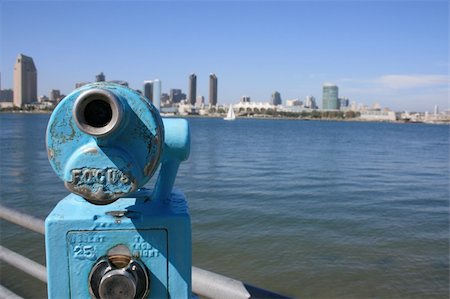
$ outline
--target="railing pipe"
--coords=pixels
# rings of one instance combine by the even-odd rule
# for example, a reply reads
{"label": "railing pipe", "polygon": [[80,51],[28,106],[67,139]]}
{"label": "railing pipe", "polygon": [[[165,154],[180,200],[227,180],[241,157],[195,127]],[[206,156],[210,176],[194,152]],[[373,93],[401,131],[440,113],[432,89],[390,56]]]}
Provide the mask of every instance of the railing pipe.
{"label": "railing pipe", "polygon": [[28,229],[41,234],[45,234],[45,228],[44,221],[42,220],[14,210],[6,207],[0,204],[0,218]]}
{"label": "railing pipe", "polygon": [[220,299],[227,299],[232,298],[239,299],[262,298],[289,298],[282,295],[274,293],[270,291],[249,285],[241,281],[237,280],[212,272],[195,267],[192,267],[192,290],[195,294],[209,298]]}
{"label": "railing pipe", "polygon": [[0,285],[0,299],[23,299],[23,298],[14,293],[8,289]]}
{"label": "railing pipe", "polygon": [[0,245],[0,260],[1,260],[32,276],[36,278],[45,283],[47,283],[47,277],[46,268],[38,263],[35,262]]}

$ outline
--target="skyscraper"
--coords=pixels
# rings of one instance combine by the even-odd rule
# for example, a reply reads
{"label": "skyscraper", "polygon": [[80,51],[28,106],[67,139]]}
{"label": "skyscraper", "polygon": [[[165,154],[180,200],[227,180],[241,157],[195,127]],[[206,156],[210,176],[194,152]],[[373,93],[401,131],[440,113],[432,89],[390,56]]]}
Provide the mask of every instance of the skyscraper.
{"label": "skyscraper", "polygon": [[306,108],[313,109],[317,109],[316,101],[314,96],[306,96],[304,104],[305,109]]}
{"label": "skyscraper", "polygon": [[191,105],[195,105],[196,99],[196,93],[197,87],[196,89],[197,81],[197,77],[194,73],[189,76],[189,95],[188,100]]}
{"label": "skyscraper", "polygon": [[323,96],[322,109],[327,110],[335,110],[339,109],[338,94],[338,88],[335,84],[325,83],[323,86]]}
{"label": "skyscraper", "polygon": [[50,89],[49,95],[49,99],[50,101],[55,103],[58,102],[59,99],[61,95],[60,90],[52,89],[51,91]]}
{"label": "skyscraper", "polygon": [[149,80],[151,81],[144,81],[144,96],[150,100],[153,104],[153,81]]}
{"label": "skyscraper", "polygon": [[216,106],[217,104],[218,86],[218,80],[216,75],[212,73],[209,77],[209,104],[212,106]]}
{"label": "skyscraper", "polygon": [[155,79],[154,81],[153,79],[153,98],[152,96],[153,101],[153,105],[159,110],[160,110],[161,104],[161,82],[159,79]]}
{"label": "skyscraper", "polygon": [[272,93],[271,104],[274,105],[281,105],[282,102],[280,93],[278,91],[274,91],[276,92]]}
{"label": "skyscraper", "polygon": [[343,110],[344,110],[349,107],[349,105],[350,103],[348,98],[338,98],[338,109]]}
{"label": "skyscraper", "polygon": [[204,96],[197,96],[196,105],[198,107],[202,107],[200,106],[204,105]]}
{"label": "skyscraper", "polygon": [[172,103],[177,103],[181,102],[182,99],[183,101],[183,94],[181,89],[177,89],[173,88],[169,90],[169,95],[171,104]]}
{"label": "skyscraper", "polygon": [[243,103],[250,102],[251,100],[249,96],[242,96],[240,102]]}
{"label": "skyscraper", "polygon": [[37,102],[37,71],[34,63],[32,58],[24,55],[20,53],[17,58],[16,62],[14,66],[14,105],[18,107],[35,102]]}

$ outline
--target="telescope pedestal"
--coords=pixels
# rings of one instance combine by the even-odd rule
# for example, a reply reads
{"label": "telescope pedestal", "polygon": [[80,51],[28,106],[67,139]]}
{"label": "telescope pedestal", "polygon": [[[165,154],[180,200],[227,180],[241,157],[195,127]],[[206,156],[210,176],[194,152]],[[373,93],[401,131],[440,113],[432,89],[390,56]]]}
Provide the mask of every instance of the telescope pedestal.
{"label": "telescope pedestal", "polygon": [[[49,298],[90,298],[90,277],[92,270],[100,260],[107,258],[111,249],[118,248],[127,248],[130,254],[130,258],[138,260],[147,268],[149,278],[147,298],[191,298],[191,230],[190,217],[185,197],[180,191],[173,191],[168,200],[162,201],[148,199],[151,193],[146,189],[133,194],[131,198],[121,198],[113,203],[106,205],[95,205],[88,202],[78,195],[72,194],[61,200],[46,219],[46,245]],[[141,287],[146,283],[140,282]]]}

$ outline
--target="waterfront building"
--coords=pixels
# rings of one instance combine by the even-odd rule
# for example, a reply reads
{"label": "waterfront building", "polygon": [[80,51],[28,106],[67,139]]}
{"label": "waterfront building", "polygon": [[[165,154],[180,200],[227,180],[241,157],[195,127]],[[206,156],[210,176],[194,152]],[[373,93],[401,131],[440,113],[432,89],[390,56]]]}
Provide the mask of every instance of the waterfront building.
{"label": "waterfront building", "polygon": [[276,92],[272,93],[271,100],[271,104],[276,106],[277,105],[281,105],[282,103],[282,101],[280,93],[278,91],[274,91]]}
{"label": "waterfront building", "polygon": [[248,96],[242,96],[240,102],[244,103],[252,101],[251,100],[249,96]]}
{"label": "waterfront building", "polygon": [[156,109],[160,110],[161,106],[161,81],[158,79],[154,79],[153,82],[152,89],[153,87],[153,92],[152,96],[153,104],[156,108]]}
{"label": "waterfront building", "polygon": [[303,102],[298,99],[288,99],[290,100],[286,100],[286,106],[292,107],[293,106],[302,106],[303,104]]}
{"label": "waterfront building", "polygon": [[270,110],[274,111],[278,108],[276,106],[266,102],[267,103],[257,102],[240,102],[237,104],[233,104],[233,108],[237,113],[245,112],[250,113],[248,112],[255,113],[265,113]]}
{"label": "waterfront building", "polygon": [[165,104],[164,105],[170,104],[170,99],[169,94],[165,93],[161,93],[161,99],[160,97],[161,105]]}
{"label": "waterfront building", "polygon": [[55,102],[55,103],[60,99],[61,95],[60,90],[52,89],[51,91],[50,89],[49,95],[49,99],[51,102]]}
{"label": "waterfront building", "polygon": [[48,102],[50,100],[49,97],[46,96],[46,95],[42,95],[38,97],[38,101],[39,103]]}
{"label": "waterfront building", "polygon": [[2,89],[4,90],[0,90],[0,101],[3,102],[13,102],[14,94],[14,93],[12,89]]}
{"label": "waterfront building", "polygon": [[144,81],[143,92],[144,96],[147,98],[153,103],[153,81],[149,80],[150,81]]}
{"label": "waterfront building", "polygon": [[371,110],[368,110],[361,112],[359,119],[363,120],[372,121],[396,121],[396,116],[395,112],[391,111]]}
{"label": "waterfront building", "polygon": [[181,89],[177,89],[172,88],[169,92],[169,98],[171,103],[177,103],[181,102],[182,99],[183,101],[183,94]]}
{"label": "waterfront building", "polygon": [[216,106],[218,101],[218,81],[217,77],[213,72],[209,77],[209,104],[212,106]]}
{"label": "waterfront building", "polygon": [[338,88],[335,84],[325,83],[323,86],[323,92],[322,109],[325,110],[335,110],[339,109],[338,94]]}
{"label": "waterfront building", "polygon": [[315,97],[310,95],[305,97],[304,108],[315,109],[319,108],[317,106]]}
{"label": "waterfront building", "polygon": [[96,75],[96,82],[104,82],[105,80],[105,76],[103,72],[99,73],[101,74]]}
{"label": "waterfront building", "polygon": [[204,105],[205,101],[205,100],[204,96],[197,96],[196,101],[195,107],[196,105],[196,107],[200,107]]}
{"label": "waterfront building", "polygon": [[197,79],[197,77],[194,73],[189,76],[189,95],[188,100],[191,105],[195,105],[196,101]]}
{"label": "waterfront building", "polygon": [[339,98],[338,101],[338,105],[340,110],[348,110],[348,109],[350,105],[349,99],[347,98]]}
{"label": "waterfront building", "polygon": [[20,107],[26,104],[37,102],[37,70],[35,66],[34,62],[32,58],[22,54],[19,54],[16,60],[14,67],[14,106]]}

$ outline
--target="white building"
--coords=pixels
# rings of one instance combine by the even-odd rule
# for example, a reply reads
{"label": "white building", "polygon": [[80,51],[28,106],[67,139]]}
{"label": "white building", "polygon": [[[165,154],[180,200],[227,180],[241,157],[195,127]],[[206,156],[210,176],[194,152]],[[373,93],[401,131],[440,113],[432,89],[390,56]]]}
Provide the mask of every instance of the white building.
{"label": "white building", "polygon": [[396,115],[394,111],[390,111],[370,110],[366,110],[362,111],[359,118],[362,120],[373,121],[396,121]]}
{"label": "white building", "polygon": [[286,106],[292,107],[293,106],[302,106],[303,102],[298,99],[291,99],[286,101]]}

